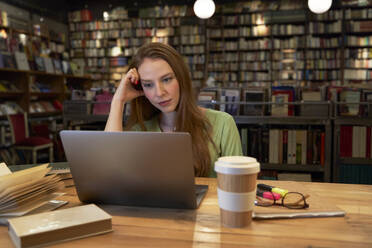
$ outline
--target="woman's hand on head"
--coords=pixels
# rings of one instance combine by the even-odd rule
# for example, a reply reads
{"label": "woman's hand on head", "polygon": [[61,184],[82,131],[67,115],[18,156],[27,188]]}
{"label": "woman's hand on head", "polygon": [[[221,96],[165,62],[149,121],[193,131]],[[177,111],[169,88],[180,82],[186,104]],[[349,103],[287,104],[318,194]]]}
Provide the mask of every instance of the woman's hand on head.
{"label": "woman's hand on head", "polygon": [[137,68],[132,68],[123,76],[117,89],[114,95],[113,100],[118,101],[124,103],[128,102],[140,96],[143,96],[144,94],[143,90],[138,90],[134,88],[134,85],[139,84],[140,84],[139,79],[139,75],[136,69]]}

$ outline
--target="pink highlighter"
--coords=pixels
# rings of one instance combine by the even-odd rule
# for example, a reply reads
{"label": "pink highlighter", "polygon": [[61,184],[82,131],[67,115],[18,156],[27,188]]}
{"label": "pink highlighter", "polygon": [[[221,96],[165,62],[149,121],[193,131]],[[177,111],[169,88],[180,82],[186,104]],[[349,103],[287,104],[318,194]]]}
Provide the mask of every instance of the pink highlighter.
{"label": "pink highlighter", "polygon": [[273,199],[278,200],[281,198],[281,195],[277,193],[266,191],[260,190],[262,189],[257,188],[256,195],[262,197],[266,199],[275,200]]}

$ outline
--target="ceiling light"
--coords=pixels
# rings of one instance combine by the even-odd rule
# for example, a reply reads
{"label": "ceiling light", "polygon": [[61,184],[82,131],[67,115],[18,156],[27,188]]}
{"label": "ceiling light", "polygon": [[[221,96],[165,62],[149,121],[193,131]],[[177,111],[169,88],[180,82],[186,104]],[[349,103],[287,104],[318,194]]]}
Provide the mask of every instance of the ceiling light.
{"label": "ceiling light", "polygon": [[320,14],[324,13],[329,10],[332,4],[332,0],[308,0],[308,6],[309,8],[313,13]]}
{"label": "ceiling light", "polygon": [[198,17],[202,19],[206,19],[210,18],[214,13],[215,11],[215,2],[214,4],[213,0],[198,0],[194,3],[194,7],[193,8],[196,15]]}

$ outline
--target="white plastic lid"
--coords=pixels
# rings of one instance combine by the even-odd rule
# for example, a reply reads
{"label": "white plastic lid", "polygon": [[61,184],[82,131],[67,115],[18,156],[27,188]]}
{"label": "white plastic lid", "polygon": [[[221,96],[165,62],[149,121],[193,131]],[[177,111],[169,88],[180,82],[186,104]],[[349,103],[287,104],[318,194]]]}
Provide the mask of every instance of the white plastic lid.
{"label": "white plastic lid", "polygon": [[257,162],[256,158],[244,156],[223,156],[225,157],[220,157],[218,160],[219,162],[231,164],[242,164],[255,163]]}
{"label": "white plastic lid", "polygon": [[231,174],[235,175],[244,174],[254,174],[260,172],[260,165],[255,158],[242,156],[228,156],[226,157],[220,157],[215,163],[215,171],[222,174]]}

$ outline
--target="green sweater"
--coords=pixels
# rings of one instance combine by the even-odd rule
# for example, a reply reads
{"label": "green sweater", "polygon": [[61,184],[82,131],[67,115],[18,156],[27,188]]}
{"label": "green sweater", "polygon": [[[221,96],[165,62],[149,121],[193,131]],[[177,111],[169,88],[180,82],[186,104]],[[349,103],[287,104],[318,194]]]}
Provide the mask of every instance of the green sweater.
{"label": "green sweater", "polygon": [[[211,177],[216,177],[216,174],[214,170],[214,164],[216,160],[220,157],[225,156],[229,156],[242,155],[242,151],[241,142],[238,130],[234,120],[232,116],[227,113],[210,109],[207,109],[205,113],[207,118],[210,122],[213,129],[212,138],[216,146],[217,152],[212,143],[210,143],[208,147],[210,152],[211,162],[211,169],[209,175]],[[157,116],[144,123],[147,131],[157,132],[161,132]],[[132,127],[132,131],[142,131],[138,124]]]}

